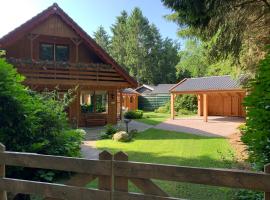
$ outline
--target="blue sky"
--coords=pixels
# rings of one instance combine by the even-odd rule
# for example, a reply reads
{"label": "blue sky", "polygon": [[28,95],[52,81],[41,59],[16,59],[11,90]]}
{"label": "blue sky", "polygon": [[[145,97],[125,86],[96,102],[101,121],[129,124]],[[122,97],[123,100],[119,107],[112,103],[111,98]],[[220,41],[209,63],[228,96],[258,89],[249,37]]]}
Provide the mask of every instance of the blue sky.
{"label": "blue sky", "polygon": [[110,26],[115,22],[116,16],[118,16],[122,10],[126,10],[129,13],[136,6],[142,9],[144,15],[148,18],[150,22],[155,24],[159,29],[163,37],[168,37],[174,39],[178,39],[176,33],[178,28],[177,25],[164,19],[164,15],[172,13],[170,12],[172,11],[163,6],[161,0],[6,0],[1,3],[0,22],[0,38],[4,35],[29,19],[51,5],[55,2],[70,16],[87,32],[91,35],[101,24],[109,33],[110,31]]}

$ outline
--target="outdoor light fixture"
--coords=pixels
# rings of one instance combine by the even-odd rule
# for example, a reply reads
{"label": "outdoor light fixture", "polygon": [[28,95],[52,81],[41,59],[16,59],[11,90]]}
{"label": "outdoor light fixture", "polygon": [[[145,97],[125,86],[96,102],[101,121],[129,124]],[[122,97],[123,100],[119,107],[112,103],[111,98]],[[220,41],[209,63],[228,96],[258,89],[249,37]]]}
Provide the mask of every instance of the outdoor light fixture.
{"label": "outdoor light fixture", "polygon": [[124,122],[126,125],[126,131],[128,134],[128,123],[132,120],[130,119],[126,119],[125,117]]}

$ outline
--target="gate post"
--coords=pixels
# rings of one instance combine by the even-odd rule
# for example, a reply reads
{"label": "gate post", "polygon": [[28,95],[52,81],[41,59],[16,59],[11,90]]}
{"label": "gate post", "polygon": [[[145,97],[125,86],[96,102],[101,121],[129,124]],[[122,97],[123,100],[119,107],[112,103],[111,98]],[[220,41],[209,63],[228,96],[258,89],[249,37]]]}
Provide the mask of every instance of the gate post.
{"label": "gate post", "polygon": [[[5,176],[5,165],[3,164],[1,165],[0,163],[0,178],[4,178]],[[7,200],[7,198],[6,191],[0,190],[0,200]],[[3,153],[5,151],[5,147],[1,142],[0,144],[0,153]]]}
{"label": "gate post", "polygon": [[[264,172],[268,174],[270,174],[270,162],[268,165],[267,163],[264,167]],[[270,192],[265,192],[264,195],[264,200],[270,200]]]}
{"label": "gate post", "polygon": [[[128,192],[128,180],[127,178],[114,176],[114,189],[115,191]],[[114,160],[117,161],[128,161],[128,155],[122,152],[119,152],[114,155]]]}
{"label": "gate post", "polygon": [[[98,188],[101,190],[105,190],[112,191],[112,173],[108,176],[99,176],[98,179]],[[112,154],[111,154],[107,151],[102,151],[99,155],[99,160],[105,160],[112,161],[112,157],[113,158]],[[112,162],[111,163],[111,170],[112,168]]]}

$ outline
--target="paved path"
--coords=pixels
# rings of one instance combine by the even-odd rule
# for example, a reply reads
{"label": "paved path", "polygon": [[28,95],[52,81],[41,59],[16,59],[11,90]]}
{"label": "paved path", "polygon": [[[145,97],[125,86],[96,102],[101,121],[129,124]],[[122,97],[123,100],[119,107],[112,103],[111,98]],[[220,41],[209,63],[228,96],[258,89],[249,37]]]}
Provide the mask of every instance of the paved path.
{"label": "paved path", "polygon": [[203,122],[203,121],[202,117],[194,116],[196,117],[191,117],[172,120],[173,119],[169,119],[164,122],[161,123],[154,127],[154,128],[173,131],[182,132],[193,134],[206,136],[213,137],[227,137],[236,132],[238,126],[244,122],[244,118],[232,117],[228,117],[210,116],[207,123]]}
{"label": "paved path", "polygon": [[[91,128],[82,128],[86,131],[85,140],[84,140],[82,145],[81,146],[81,151],[84,158],[91,159],[98,159],[98,156],[100,152],[96,147],[96,141],[99,137],[99,135],[103,132],[105,128],[103,127],[95,127]],[[149,125],[132,120],[129,124],[129,130],[136,129],[139,131],[137,132],[141,132],[153,127],[152,125]],[[121,123],[118,123],[117,127],[123,130],[126,130],[125,125],[122,121]]]}

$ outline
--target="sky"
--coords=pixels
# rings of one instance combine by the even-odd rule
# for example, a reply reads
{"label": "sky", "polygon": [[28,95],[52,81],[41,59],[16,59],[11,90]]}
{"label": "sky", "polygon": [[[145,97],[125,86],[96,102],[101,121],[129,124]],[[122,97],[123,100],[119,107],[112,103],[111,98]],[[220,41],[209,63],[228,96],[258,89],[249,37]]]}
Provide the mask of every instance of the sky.
{"label": "sky", "polygon": [[98,26],[102,25],[109,34],[111,25],[115,22],[117,16],[119,16],[121,11],[126,10],[129,14],[134,7],[139,7],[145,16],[149,19],[150,23],[154,23],[158,28],[163,37],[168,37],[175,40],[179,40],[176,34],[178,28],[177,25],[164,19],[164,16],[171,13],[171,10],[165,7],[160,0],[1,0],[0,25],[0,37],[1,37],[31,18],[51,5],[55,2],[75,21],[89,34],[93,36],[93,32],[97,30]]}

